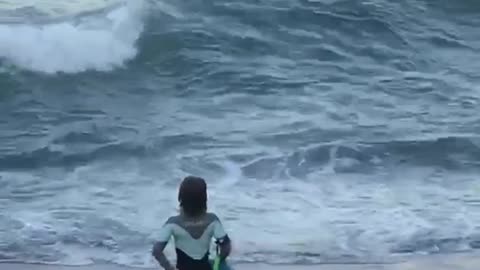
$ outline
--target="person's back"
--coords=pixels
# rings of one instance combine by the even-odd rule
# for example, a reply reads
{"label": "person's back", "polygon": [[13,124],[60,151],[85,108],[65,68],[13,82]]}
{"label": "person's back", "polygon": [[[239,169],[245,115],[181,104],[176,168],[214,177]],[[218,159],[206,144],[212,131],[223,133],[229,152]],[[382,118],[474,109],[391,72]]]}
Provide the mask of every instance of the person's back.
{"label": "person's back", "polygon": [[162,267],[167,270],[175,269],[172,265],[166,258],[163,251],[169,240],[173,235],[177,256],[177,265],[178,270],[211,270],[212,267],[209,261],[209,252],[212,237],[216,239],[220,249],[220,256],[223,260],[229,255],[231,247],[229,237],[217,216],[212,213],[207,213],[207,190],[205,181],[201,178],[191,176],[184,179],[180,187],[178,199],[179,199],[181,210],[181,215],[170,217],[161,229],[159,240],[155,245],[152,253]]}

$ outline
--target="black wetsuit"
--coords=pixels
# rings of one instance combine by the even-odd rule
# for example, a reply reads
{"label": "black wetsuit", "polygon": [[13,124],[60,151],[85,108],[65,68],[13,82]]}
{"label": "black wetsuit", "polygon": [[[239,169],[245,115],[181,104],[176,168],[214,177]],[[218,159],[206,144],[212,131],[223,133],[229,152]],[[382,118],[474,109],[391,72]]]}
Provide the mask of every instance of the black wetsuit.
{"label": "black wetsuit", "polygon": [[177,263],[176,265],[178,270],[213,270],[209,260],[209,253],[212,237],[218,241],[223,242],[230,242],[229,238],[224,229],[222,224],[216,215],[212,213],[207,213],[201,218],[194,220],[188,218],[183,215],[174,216],[169,218],[160,231],[160,243],[166,245],[172,236],[173,237],[177,256]]}

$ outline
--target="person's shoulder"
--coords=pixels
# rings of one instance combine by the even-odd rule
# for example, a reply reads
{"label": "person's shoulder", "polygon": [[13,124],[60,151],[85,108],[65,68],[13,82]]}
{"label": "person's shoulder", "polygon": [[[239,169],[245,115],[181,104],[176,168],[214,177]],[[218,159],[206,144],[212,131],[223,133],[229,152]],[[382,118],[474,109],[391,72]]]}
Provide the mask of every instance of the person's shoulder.
{"label": "person's shoulder", "polygon": [[216,221],[220,221],[219,217],[214,213],[212,212],[208,212],[206,213],[206,217],[209,221],[213,222]]}
{"label": "person's shoulder", "polygon": [[181,220],[181,216],[179,215],[174,215],[176,216],[171,216],[166,220],[165,225],[172,224],[178,224]]}

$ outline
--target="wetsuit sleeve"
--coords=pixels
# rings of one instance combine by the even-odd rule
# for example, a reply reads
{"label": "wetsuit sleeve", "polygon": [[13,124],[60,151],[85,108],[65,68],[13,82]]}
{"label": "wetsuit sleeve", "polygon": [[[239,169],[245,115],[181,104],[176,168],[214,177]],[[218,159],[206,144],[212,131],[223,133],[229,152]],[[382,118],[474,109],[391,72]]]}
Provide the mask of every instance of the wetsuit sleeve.
{"label": "wetsuit sleeve", "polygon": [[172,225],[168,223],[168,221],[164,224],[160,230],[158,238],[158,242],[155,243],[152,252],[152,254],[163,268],[167,270],[171,270],[174,269],[173,265],[170,263],[163,252],[164,249],[168,243],[171,237],[172,237],[173,231]]}
{"label": "wetsuit sleeve", "polygon": [[168,243],[172,235],[173,231],[171,224],[167,223],[163,225],[159,232],[158,240],[159,242]]}
{"label": "wetsuit sleeve", "polygon": [[227,238],[227,234],[221,222],[217,219],[214,223],[214,238],[218,240],[224,239],[226,236]]}
{"label": "wetsuit sleeve", "polygon": [[226,259],[229,255],[231,251],[231,241],[222,224],[220,220],[217,218],[214,223],[214,231],[213,235],[219,248],[220,254],[219,252],[220,257],[222,260]]}

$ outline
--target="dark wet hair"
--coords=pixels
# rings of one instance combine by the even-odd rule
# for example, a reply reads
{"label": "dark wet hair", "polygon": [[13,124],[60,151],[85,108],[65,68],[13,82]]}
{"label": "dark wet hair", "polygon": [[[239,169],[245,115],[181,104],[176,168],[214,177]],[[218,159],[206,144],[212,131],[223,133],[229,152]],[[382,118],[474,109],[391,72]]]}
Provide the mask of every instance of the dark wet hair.
{"label": "dark wet hair", "polygon": [[180,186],[178,196],[178,200],[183,211],[187,216],[197,217],[203,214],[207,211],[207,185],[204,179],[199,177],[193,176],[189,176],[184,178]]}

